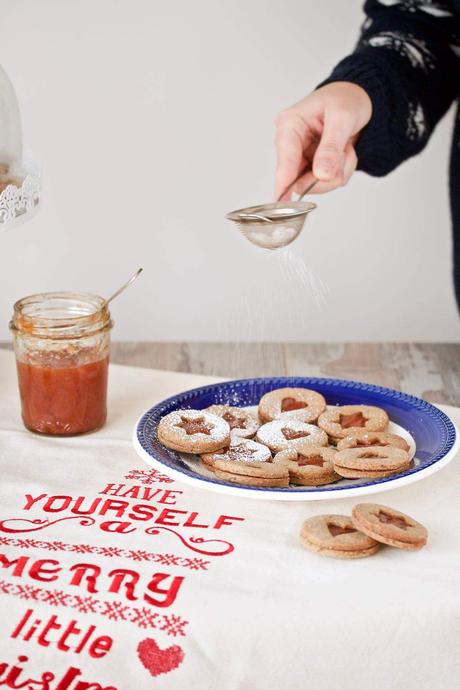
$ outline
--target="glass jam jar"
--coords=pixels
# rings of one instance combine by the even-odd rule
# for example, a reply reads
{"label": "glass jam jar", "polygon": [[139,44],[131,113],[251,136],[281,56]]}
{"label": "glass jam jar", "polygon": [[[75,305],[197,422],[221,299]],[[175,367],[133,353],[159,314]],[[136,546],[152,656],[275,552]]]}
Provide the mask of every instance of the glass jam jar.
{"label": "glass jam jar", "polygon": [[106,421],[107,407],[107,391],[110,333],[113,325],[108,307],[103,298],[85,293],[56,292],[32,295],[19,300],[14,306],[14,313],[10,325],[14,340],[23,423],[32,432],[52,435],[67,436],[81,434],[101,428]]}

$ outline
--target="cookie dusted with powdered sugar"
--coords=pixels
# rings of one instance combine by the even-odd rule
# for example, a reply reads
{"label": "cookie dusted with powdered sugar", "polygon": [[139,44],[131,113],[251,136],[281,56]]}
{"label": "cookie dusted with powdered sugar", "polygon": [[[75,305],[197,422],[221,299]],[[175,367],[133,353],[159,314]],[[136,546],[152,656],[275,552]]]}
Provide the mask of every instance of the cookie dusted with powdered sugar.
{"label": "cookie dusted with powdered sugar", "polygon": [[161,419],[157,431],[160,442],[167,447],[180,452],[201,454],[214,452],[230,445],[230,426],[225,420],[204,410],[179,410],[170,413]]}
{"label": "cookie dusted with powdered sugar", "polygon": [[272,456],[268,447],[259,443],[246,439],[234,438],[231,443],[230,447],[208,454],[201,455],[202,462],[212,468],[217,460],[228,460],[240,462],[272,462]]}
{"label": "cookie dusted with powdered sugar", "polygon": [[213,405],[206,409],[207,411],[224,419],[229,424],[232,437],[253,438],[259,428],[260,424],[254,415],[241,408],[225,405]]}
{"label": "cookie dusted with powdered sugar", "polygon": [[326,409],[326,402],[324,397],[320,394],[312,390],[301,388],[282,388],[268,392],[260,399],[258,411],[261,421],[265,423],[277,419],[296,419],[308,423],[316,421],[321,413]]}
{"label": "cookie dusted with powdered sugar", "polygon": [[256,436],[257,441],[269,447],[272,451],[277,452],[290,448],[294,448],[306,444],[320,446],[326,446],[328,441],[327,434],[316,426],[296,420],[290,420],[278,419],[263,425],[259,429]]}

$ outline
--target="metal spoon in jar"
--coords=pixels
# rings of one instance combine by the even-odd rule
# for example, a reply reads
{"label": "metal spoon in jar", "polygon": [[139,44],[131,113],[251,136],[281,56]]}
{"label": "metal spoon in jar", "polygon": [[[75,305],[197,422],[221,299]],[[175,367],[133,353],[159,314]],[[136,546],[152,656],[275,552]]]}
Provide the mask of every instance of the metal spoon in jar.
{"label": "metal spoon in jar", "polygon": [[113,300],[118,296],[136,280],[139,276],[143,270],[143,268],[139,268],[130,278],[126,283],[110,296],[105,302],[105,307]]}

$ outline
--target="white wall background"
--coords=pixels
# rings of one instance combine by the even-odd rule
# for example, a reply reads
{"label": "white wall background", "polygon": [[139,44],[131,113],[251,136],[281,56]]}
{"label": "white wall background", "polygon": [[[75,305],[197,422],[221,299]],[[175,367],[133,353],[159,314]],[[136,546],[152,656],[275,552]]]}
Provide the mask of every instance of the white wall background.
{"label": "white wall background", "polygon": [[[73,289],[108,294],[141,264],[146,269],[143,278],[114,305],[115,339],[200,340],[458,340],[460,329],[451,286],[447,170],[451,116],[440,125],[426,151],[381,181],[357,174],[347,188],[318,198],[318,206],[289,256],[269,254],[248,244],[223,217],[229,209],[271,199],[274,167],[273,123],[276,113],[311,90],[354,43],[362,16],[360,0],[177,0],[173,2],[143,0],[2,0],[0,7],[1,62],[13,81],[21,104],[26,147],[32,149],[45,168],[44,207],[32,222],[0,235],[0,340],[8,337],[7,324],[14,300],[33,291]],[[328,287],[320,300],[311,283]]]}

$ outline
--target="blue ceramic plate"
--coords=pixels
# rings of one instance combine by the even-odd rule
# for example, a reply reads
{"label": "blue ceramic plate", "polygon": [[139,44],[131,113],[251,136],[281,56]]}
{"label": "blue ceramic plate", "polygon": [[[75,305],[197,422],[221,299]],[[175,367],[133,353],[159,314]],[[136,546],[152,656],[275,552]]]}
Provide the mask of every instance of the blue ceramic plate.
{"label": "blue ceramic plate", "polygon": [[[415,397],[389,389],[369,384],[333,379],[294,377],[248,379],[224,382],[190,390],[167,399],[148,410],[139,420],[134,430],[134,446],[139,455],[151,466],[174,479],[205,489],[228,494],[256,498],[286,500],[307,500],[328,499],[363,495],[399,487],[429,476],[444,466],[456,455],[459,445],[459,435],[453,423],[447,415],[429,403]],[[302,387],[316,390],[325,397],[328,405],[362,404],[378,406],[386,410],[391,420],[390,430],[404,436],[415,450],[414,466],[399,474],[380,479],[344,480],[324,486],[314,487],[264,488],[237,486],[218,479],[202,465],[196,456],[183,455],[164,447],[157,438],[157,426],[163,416],[177,409],[203,409],[213,404],[228,404],[233,406],[248,407],[256,405],[263,394],[280,387]]]}

